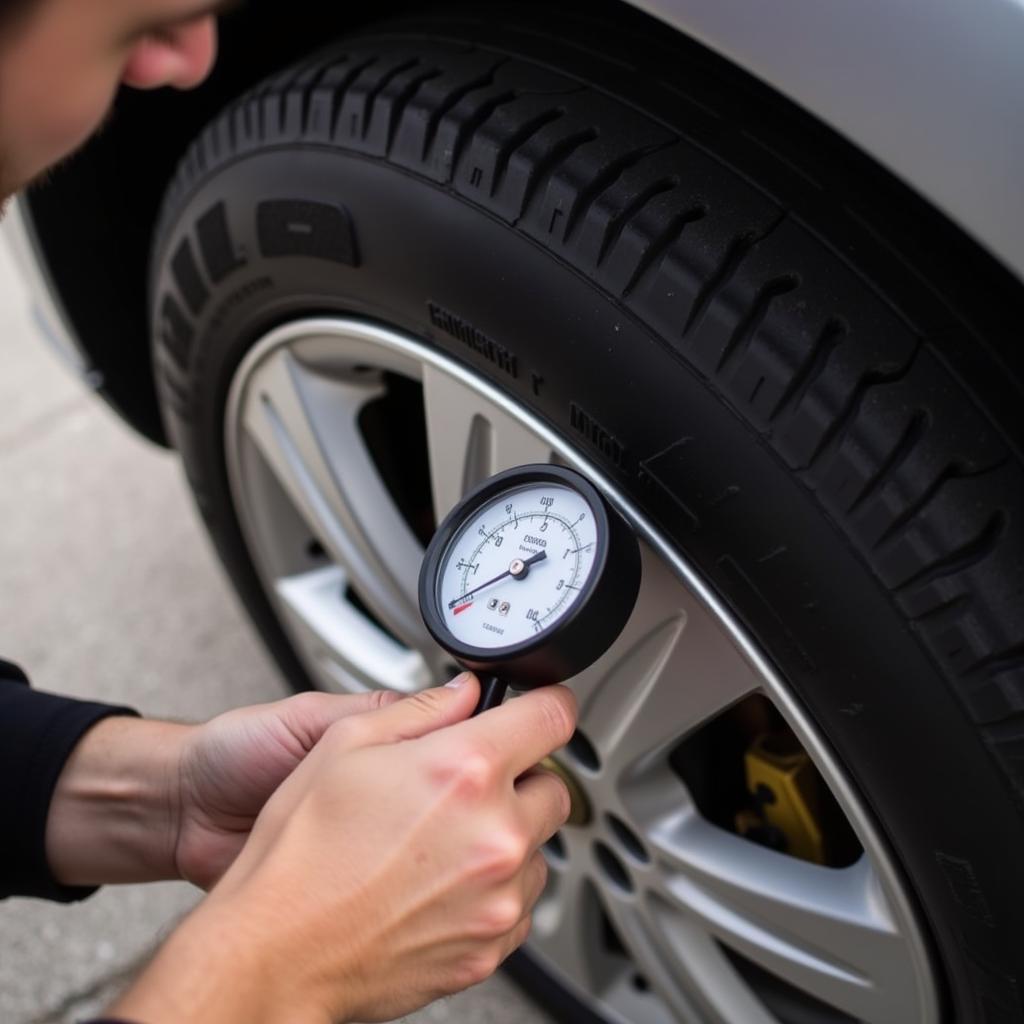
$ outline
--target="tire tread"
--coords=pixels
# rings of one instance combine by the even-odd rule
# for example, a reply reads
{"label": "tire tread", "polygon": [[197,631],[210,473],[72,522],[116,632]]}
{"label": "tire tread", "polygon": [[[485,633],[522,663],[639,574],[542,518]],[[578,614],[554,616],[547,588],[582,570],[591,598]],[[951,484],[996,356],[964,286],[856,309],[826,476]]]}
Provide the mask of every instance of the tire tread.
{"label": "tire tread", "polygon": [[[632,109],[623,119],[621,101],[579,78],[488,47],[425,40],[417,45],[358,38],[270,79],[226,108],[185,155],[168,191],[159,236],[185,194],[224,163],[253,147],[284,138],[326,141],[393,164],[466,197],[586,273],[647,326],[739,413],[793,471],[842,530],[926,644],[976,722],[1003,723],[989,744],[1024,808],[1024,759],[1015,752],[1023,742],[1024,671],[1019,594],[1012,581],[1024,576],[1019,525],[1024,518],[1022,467],[951,368],[940,363],[927,340],[835,254],[822,258],[820,243],[785,210],[739,178],[718,182],[718,199],[709,196],[716,163],[684,134]],[[156,343],[167,363],[182,368],[190,357],[191,320],[178,296],[162,296]],[[949,395],[957,394],[957,421],[943,425],[937,411]],[[682,286],[670,289],[658,285],[667,276]],[[173,402],[180,411],[183,397],[170,387]]]}

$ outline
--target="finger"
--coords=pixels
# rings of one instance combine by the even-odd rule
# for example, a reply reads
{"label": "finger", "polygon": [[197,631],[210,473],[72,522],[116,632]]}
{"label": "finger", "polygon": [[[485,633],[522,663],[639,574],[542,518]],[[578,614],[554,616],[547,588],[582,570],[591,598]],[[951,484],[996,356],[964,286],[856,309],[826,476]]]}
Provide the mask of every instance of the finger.
{"label": "finger", "polygon": [[514,778],[569,741],[574,730],[577,712],[575,696],[566,688],[555,684],[537,688],[480,715],[466,725],[463,735],[468,738],[474,736],[489,747],[505,754],[505,763]]}
{"label": "finger", "polygon": [[541,896],[547,884],[548,874],[548,864],[543,854],[539,850],[534,852],[524,869],[522,875],[522,895],[524,911],[524,916],[530,914]]}
{"label": "finger", "polygon": [[531,929],[533,910],[546,885],[548,872],[547,862],[539,851],[535,851],[522,874],[522,885],[523,914],[510,932],[501,941],[501,963],[525,941]]}
{"label": "finger", "polygon": [[529,935],[532,925],[532,914],[527,914],[506,938],[503,943],[503,949],[501,957],[501,962],[503,962],[517,950],[525,942]]}
{"label": "finger", "polygon": [[[355,745],[365,745],[397,742],[422,736],[467,719],[475,708],[479,693],[479,682],[472,673],[463,673],[443,686],[419,691],[352,721],[357,739]],[[350,723],[340,723],[343,729]]]}
{"label": "finger", "polygon": [[571,800],[567,785],[552,772],[538,771],[525,775],[516,783],[515,790],[519,812],[526,827],[533,847],[539,847],[564,825],[571,810]]}
{"label": "finger", "polygon": [[351,716],[378,710],[402,699],[402,694],[386,690],[374,690],[363,693],[346,695],[310,692],[298,694],[270,706],[278,713],[280,721],[299,741],[307,752],[316,744],[330,726],[338,721]]}

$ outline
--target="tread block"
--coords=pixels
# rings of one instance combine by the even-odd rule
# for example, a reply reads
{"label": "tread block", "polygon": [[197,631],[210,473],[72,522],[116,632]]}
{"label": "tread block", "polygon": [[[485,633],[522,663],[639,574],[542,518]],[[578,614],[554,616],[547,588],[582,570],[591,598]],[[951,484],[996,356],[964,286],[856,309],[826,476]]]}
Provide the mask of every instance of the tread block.
{"label": "tread block", "polygon": [[533,194],[546,182],[549,171],[571,154],[573,150],[596,138],[597,133],[586,121],[566,113],[556,119],[548,119],[539,130],[514,147],[507,156],[504,174],[497,183],[492,205],[509,223],[517,223],[526,210]]}
{"label": "tread block", "polygon": [[262,108],[258,97],[250,95],[231,110],[230,116],[232,124],[231,131],[237,153],[242,153],[256,149],[263,142],[262,115]]}
{"label": "tread block", "polygon": [[954,409],[944,409],[943,398],[948,385],[948,376],[929,351],[923,350],[899,380],[870,382],[840,442],[826,464],[818,469],[817,478],[823,499],[832,513],[846,516],[850,534],[865,551],[882,543],[900,524],[912,518],[949,474],[972,477],[1002,462],[1008,456],[1005,446],[984,418],[971,406],[959,405]]}
{"label": "tread block", "polygon": [[423,81],[405,103],[395,127],[389,153],[391,160],[399,165],[412,169],[419,169],[428,157],[435,137],[438,125],[445,112],[465,97],[492,84],[494,72],[503,59],[491,53],[472,51],[451,54],[433,62],[437,75]]}
{"label": "tread block", "polygon": [[[724,265],[735,240],[744,233],[765,234],[780,215],[776,207],[754,190],[737,182],[724,202],[714,184],[721,177],[719,165],[694,146],[682,142],[650,156],[628,170],[617,184],[620,195],[607,197],[609,203],[620,202],[624,216],[610,225],[611,237],[603,238],[604,257],[597,269],[597,280],[615,294],[627,293],[626,302],[675,346],[680,340],[698,305],[713,298],[716,269]],[[643,198],[644,185],[668,180],[677,181],[676,185]],[[670,236],[675,221],[679,231]],[[651,252],[661,239],[661,250]]]}
{"label": "tread block", "polygon": [[246,262],[237,254],[231,237],[226,208],[223,202],[217,202],[200,216],[196,224],[196,231],[203,260],[208,276],[214,283],[218,283],[229,274]]}
{"label": "tread block", "polygon": [[180,367],[185,368],[188,364],[194,339],[194,329],[173,295],[166,293],[161,300],[158,329],[160,337],[166,351]]}
{"label": "tread block", "polygon": [[[684,340],[684,350],[705,373],[716,370],[733,337],[760,301],[770,300],[742,351],[729,359],[719,380],[723,391],[766,433],[781,456],[793,469],[807,469],[855,409],[866,380],[884,380],[903,373],[917,348],[917,338],[893,312],[873,299],[866,285],[851,276],[839,258],[821,251],[805,229],[788,217],[744,254],[698,321],[693,323]],[[816,487],[817,471],[810,471],[807,482]],[[762,375],[766,379],[760,388],[752,386]]]}
{"label": "tread block", "polygon": [[[277,138],[282,140],[299,138],[304,134],[308,108],[312,91],[324,70],[322,61],[309,66],[291,82],[281,99],[277,112],[276,123],[278,129]],[[271,124],[275,123],[267,113],[267,121]]]}
{"label": "tread block", "polygon": [[209,297],[209,293],[201,277],[189,240],[185,237],[180,243],[171,259],[172,270],[179,290],[193,316],[199,314]]}
{"label": "tread block", "polygon": [[343,94],[353,80],[378,58],[374,51],[357,51],[338,55],[322,73],[310,90],[303,136],[315,141],[328,142],[334,134],[338,97]]}
{"label": "tread block", "polygon": [[453,179],[453,173],[464,151],[468,150],[483,125],[505,106],[522,96],[535,94],[556,97],[573,91],[574,87],[568,79],[546,70],[503,61],[496,66],[486,86],[466,93],[455,104],[444,110],[437,122],[434,138],[430,142],[425,167],[426,172],[435,180],[446,182]]}
{"label": "tread block", "polygon": [[[1011,465],[1006,464],[979,477],[946,478],[927,505],[877,550],[875,562],[879,576],[895,593],[898,601],[909,617],[916,619],[963,594],[974,591],[984,577],[996,577],[992,565],[1024,571],[1024,555],[1019,534],[1009,529],[1011,515],[1005,499],[1010,494],[1024,499],[1019,478]],[[1012,642],[1013,636],[993,636],[978,657],[986,656]],[[1012,614],[1014,603],[1007,600],[1005,610]],[[996,594],[992,604],[1002,604]]]}
{"label": "tread block", "polygon": [[[535,186],[535,201],[522,217],[520,225],[527,233],[549,245],[564,247],[580,224],[587,216],[593,203],[630,167],[636,165],[653,150],[667,147],[672,141],[671,133],[656,124],[639,119],[627,123],[619,123],[569,152],[566,158],[548,168],[549,177],[546,184]],[[584,115],[582,120],[601,121],[596,110],[591,116]],[[595,262],[599,251],[594,251],[589,262]]]}
{"label": "tread block", "polygon": [[441,75],[440,69],[432,63],[420,61],[403,68],[390,78],[375,96],[368,116],[363,143],[363,150],[379,157],[388,154],[406,105],[424,83]]}
{"label": "tread block", "polygon": [[340,101],[332,135],[334,141],[359,152],[374,152],[374,141],[368,138],[370,130],[375,101],[392,80],[420,64],[419,50],[410,47],[392,50],[361,69],[347,87]]}
{"label": "tread block", "polygon": [[479,126],[465,149],[463,162],[453,184],[460,193],[482,203],[510,223],[515,221],[521,210],[523,197],[503,188],[509,165],[520,148],[543,129],[566,116],[558,96],[544,95],[524,95],[514,97],[496,107]]}

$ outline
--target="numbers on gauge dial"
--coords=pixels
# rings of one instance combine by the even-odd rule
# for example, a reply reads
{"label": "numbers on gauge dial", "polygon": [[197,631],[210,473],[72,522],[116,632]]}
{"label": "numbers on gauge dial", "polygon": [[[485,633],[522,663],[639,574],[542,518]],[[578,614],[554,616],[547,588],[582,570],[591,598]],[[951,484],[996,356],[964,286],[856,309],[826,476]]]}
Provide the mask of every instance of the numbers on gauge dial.
{"label": "numbers on gauge dial", "polygon": [[594,565],[597,541],[595,518],[589,504],[579,492],[562,484],[540,483],[513,488],[499,495],[468,516],[451,541],[441,565],[437,593],[439,609],[450,632],[463,643],[486,648],[503,647],[525,642],[551,626],[574,605]]}

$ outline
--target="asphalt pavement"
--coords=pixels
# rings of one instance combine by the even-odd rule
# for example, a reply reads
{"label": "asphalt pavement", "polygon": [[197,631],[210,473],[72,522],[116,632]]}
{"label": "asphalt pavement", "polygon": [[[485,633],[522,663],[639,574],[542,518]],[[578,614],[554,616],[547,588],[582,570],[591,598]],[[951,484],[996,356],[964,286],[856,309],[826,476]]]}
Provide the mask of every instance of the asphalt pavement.
{"label": "asphalt pavement", "polygon": [[[36,326],[0,227],[0,630],[0,655],[23,665],[37,688],[131,705],[146,715],[198,722],[233,706],[281,698],[287,692],[231,591],[200,526],[175,457],[136,436],[62,366]],[[23,898],[0,902],[0,1020],[6,1024],[68,1024],[99,1012],[130,979],[201,893],[184,883],[107,887],[80,904],[61,906]],[[501,976],[407,1018],[410,1024],[542,1024],[547,1021],[505,978]]]}

